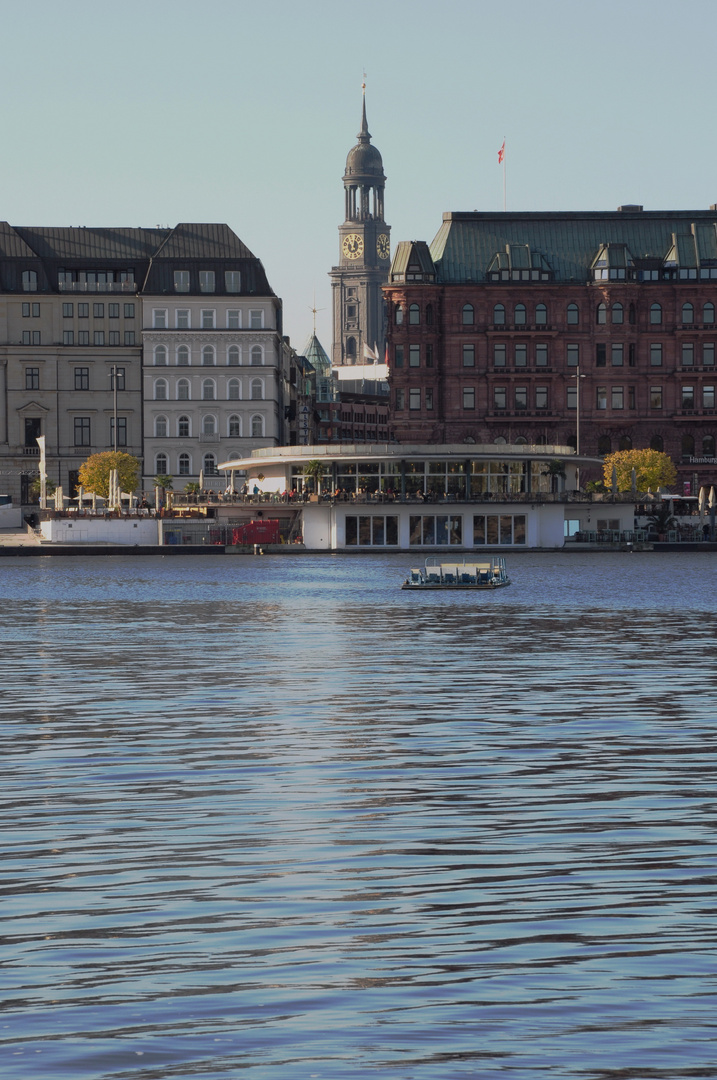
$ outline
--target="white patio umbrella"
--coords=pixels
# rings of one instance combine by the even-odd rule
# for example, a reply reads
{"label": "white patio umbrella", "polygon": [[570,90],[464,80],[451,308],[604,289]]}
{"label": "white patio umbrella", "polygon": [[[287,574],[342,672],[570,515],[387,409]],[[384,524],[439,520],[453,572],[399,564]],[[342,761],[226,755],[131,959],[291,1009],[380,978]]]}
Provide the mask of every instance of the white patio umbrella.
{"label": "white patio umbrella", "polygon": [[711,485],[708,500],[708,505],[710,513],[710,539],[714,541],[715,531],[715,513],[717,506],[717,499],[714,486]]}
{"label": "white patio umbrella", "polygon": [[701,485],[699,492],[698,502],[699,520],[699,525],[700,533],[702,533],[705,523],[707,500],[707,491],[705,487]]}

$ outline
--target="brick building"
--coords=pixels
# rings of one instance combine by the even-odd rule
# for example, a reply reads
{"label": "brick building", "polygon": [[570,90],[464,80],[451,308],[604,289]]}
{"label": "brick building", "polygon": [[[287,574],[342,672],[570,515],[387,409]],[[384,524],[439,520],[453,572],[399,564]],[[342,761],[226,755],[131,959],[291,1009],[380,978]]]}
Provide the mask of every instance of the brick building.
{"label": "brick building", "polygon": [[602,455],[617,449],[650,447],[666,451],[677,464],[681,486],[717,482],[715,442],[717,435],[717,207],[707,211],[644,212],[640,206],[626,206],[613,213],[447,213],[433,242],[399,243],[384,292],[387,299],[392,429],[400,443],[560,444],[578,447],[583,455]]}

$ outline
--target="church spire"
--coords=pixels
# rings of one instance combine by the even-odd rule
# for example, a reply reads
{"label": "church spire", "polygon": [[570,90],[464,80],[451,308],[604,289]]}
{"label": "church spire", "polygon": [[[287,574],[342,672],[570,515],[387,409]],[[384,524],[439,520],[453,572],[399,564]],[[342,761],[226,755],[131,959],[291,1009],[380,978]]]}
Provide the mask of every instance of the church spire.
{"label": "church spire", "polygon": [[367,127],[365,91],[366,90],[365,73],[364,74],[364,81],[362,84],[362,116],[361,129],[357,137],[360,143],[370,143],[371,137]]}

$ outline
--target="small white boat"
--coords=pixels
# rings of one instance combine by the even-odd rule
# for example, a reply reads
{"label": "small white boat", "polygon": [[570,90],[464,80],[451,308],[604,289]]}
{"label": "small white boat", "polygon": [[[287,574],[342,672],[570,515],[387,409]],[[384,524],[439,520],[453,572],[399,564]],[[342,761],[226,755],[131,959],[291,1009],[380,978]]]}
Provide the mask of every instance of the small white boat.
{"label": "small white boat", "polygon": [[483,561],[443,562],[437,562],[435,557],[428,557],[423,568],[411,569],[407,578],[401,587],[406,590],[455,589],[491,590],[511,584],[506,570],[504,557],[493,556]]}

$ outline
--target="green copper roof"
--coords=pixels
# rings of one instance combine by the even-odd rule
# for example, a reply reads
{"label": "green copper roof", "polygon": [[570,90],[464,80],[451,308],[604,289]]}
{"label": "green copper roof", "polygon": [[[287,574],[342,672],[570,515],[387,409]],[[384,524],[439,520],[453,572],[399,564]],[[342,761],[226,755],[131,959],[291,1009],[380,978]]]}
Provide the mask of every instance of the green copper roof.
{"label": "green copper roof", "polygon": [[621,260],[631,258],[637,263],[644,259],[663,261],[670,258],[685,267],[717,265],[717,211],[647,211],[632,208],[614,212],[450,213],[443,214],[443,223],[430,246],[430,252],[437,268],[437,281],[445,283],[483,282],[488,271],[505,265],[549,268],[555,282],[587,281],[599,251],[607,245],[615,245],[615,253],[622,247],[627,250]]}
{"label": "green copper roof", "polygon": [[319,375],[326,375],[330,373],[331,363],[327,354],[314,332],[310,337],[303,351],[303,355],[307,358]]}

